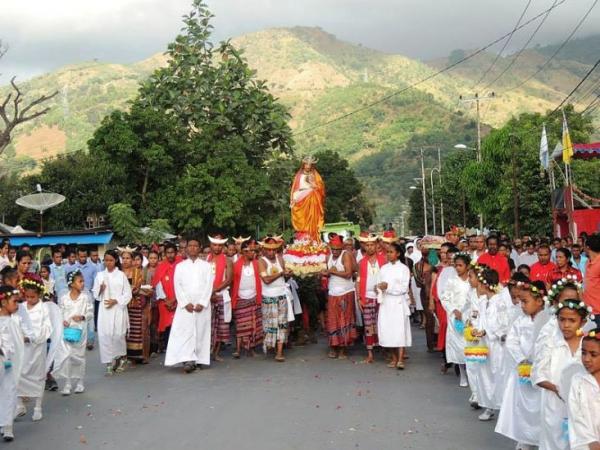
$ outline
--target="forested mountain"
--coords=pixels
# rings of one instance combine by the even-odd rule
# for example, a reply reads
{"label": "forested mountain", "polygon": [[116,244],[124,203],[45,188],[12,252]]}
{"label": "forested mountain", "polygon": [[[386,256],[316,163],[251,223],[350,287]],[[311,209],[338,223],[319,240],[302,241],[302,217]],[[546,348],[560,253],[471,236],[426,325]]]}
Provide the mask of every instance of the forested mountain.
{"label": "forested mountain", "polygon": [[[399,55],[391,55],[342,41],[318,28],[295,27],[266,30],[238,37],[232,41],[242,50],[259,77],[266,80],[270,89],[291,111],[291,127],[295,130],[296,152],[300,154],[332,149],[350,160],[358,175],[365,182],[381,221],[397,216],[404,207],[413,178],[419,176],[418,148],[425,145],[428,168],[437,163],[435,148],[440,145],[443,155],[448,154],[456,142],[473,146],[477,135],[473,105],[459,102],[459,95],[469,96],[479,89],[482,94],[494,91],[497,98],[482,105],[483,133],[491,127],[500,126],[512,116],[525,111],[543,111],[554,108],[575,85],[592,64],[592,55],[600,54],[600,35],[573,41],[542,71],[522,86],[514,87],[535,73],[554,51],[554,47],[535,48],[524,52],[506,74],[486,89],[486,84],[495,79],[510,62],[512,57],[502,57],[475,90],[474,86],[494,58],[494,54],[484,53],[450,71],[369,108],[361,109],[434,73],[440,68],[468,54],[470,50],[456,50],[446,59],[421,62]],[[20,84],[30,94],[60,90],[50,113],[18,130],[3,162],[10,168],[24,170],[34,168],[35,161],[60,153],[86,148],[86,143],[105,115],[117,108],[127,108],[128,102],[135,95],[140,81],[166,61],[161,53],[140,62],[127,65],[94,61],[70,65]],[[575,96],[576,107],[583,109],[593,98],[595,77],[586,88],[592,96]],[[332,119],[350,113],[348,117],[326,126],[320,126]]]}

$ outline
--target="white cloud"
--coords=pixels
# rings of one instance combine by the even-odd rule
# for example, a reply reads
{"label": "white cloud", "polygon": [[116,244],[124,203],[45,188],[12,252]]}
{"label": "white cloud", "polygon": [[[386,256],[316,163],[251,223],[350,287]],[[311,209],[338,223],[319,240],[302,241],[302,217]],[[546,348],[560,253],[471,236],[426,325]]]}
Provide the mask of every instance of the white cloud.
{"label": "white cloud", "polygon": [[[215,0],[208,0],[209,6],[215,15],[215,39],[221,39],[269,27],[302,25],[319,26],[343,39],[386,51],[424,58],[444,55],[454,48],[473,48],[490,41],[511,29],[520,14],[524,4],[522,0]],[[0,38],[10,45],[10,51],[0,63],[0,83],[5,82],[9,72],[23,78],[70,63],[97,58],[107,61],[130,62],[143,59],[166,48],[181,27],[181,16],[190,10],[191,0],[0,0]],[[552,14],[534,42],[546,43],[562,41],[593,0],[568,0]],[[591,14],[578,36],[600,31],[600,7]],[[526,17],[531,17],[552,4],[553,0],[535,0]],[[526,40],[533,26],[516,35],[510,48],[515,49]]]}

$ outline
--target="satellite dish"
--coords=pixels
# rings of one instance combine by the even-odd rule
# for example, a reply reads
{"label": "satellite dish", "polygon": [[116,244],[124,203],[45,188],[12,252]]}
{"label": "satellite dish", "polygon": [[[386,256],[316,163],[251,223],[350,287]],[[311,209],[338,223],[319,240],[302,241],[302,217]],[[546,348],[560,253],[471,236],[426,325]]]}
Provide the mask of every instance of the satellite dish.
{"label": "satellite dish", "polygon": [[[61,203],[66,199],[63,195],[55,193],[46,192],[39,192],[37,193],[31,194],[21,197],[16,200],[16,204],[25,208],[39,211],[40,215],[40,234],[43,230],[43,213],[48,209]],[[38,185],[37,190],[41,191],[41,186]]]}

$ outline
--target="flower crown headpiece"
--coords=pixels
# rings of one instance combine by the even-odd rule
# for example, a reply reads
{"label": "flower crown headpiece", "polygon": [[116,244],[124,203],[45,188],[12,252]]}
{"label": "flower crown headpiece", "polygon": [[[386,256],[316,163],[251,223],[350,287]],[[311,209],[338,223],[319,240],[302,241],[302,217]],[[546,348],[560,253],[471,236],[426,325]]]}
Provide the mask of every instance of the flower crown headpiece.
{"label": "flower crown headpiece", "polygon": [[46,289],[42,279],[39,275],[32,273],[26,273],[20,283],[20,287],[23,289],[33,289],[37,291],[41,294],[46,294]]}
{"label": "flower crown headpiece", "polygon": [[472,259],[471,261],[471,257],[470,253],[466,252],[458,252],[454,254],[453,259],[453,260],[457,258],[458,256],[469,257],[470,263],[472,265],[476,265],[476,261],[475,263]]}
{"label": "flower crown headpiece", "polygon": [[487,287],[491,290],[496,292],[498,293],[501,289],[499,284],[489,284],[487,280],[483,277],[482,272],[483,271],[479,271],[477,275],[478,280]]}
{"label": "flower crown headpiece", "polygon": [[582,283],[580,283],[575,275],[568,275],[553,283],[552,285],[548,292],[548,293],[544,300],[549,302],[553,302],[555,298],[559,296],[559,295],[566,285],[571,284],[576,286],[578,292],[581,292],[582,288]]}
{"label": "flower crown headpiece", "polygon": [[558,303],[553,309],[554,313],[558,315],[558,314],[562,309],[566,308],[577,311],[586,311],[586,317],[589,316],[594,320],[594,315],[592,314],[592,310],[591,306],[586,305],[583,301],[579,301],[576,299],[567,299]]}
{"label": "flower crown headpiece", "polygon": [[81,270],[79,269],[77,269],[73,271],[68,273],[67,278],[67,285],[70,287],[72,284],[76,276],[83,276]]}
{"label": "flower crown headpiece", "polygon": [[540,290],[538,287],[531,283],[527,282],[518,281],[517,283],[516,281],[516,286],[522,288],[527,289],[532,293],[538,295],[542,295],[544,301],[547,301],[547,296],[544,296],[544,291]]}
{"label": "flower crown headpiece", "polygon": [[8,292],[0,293],[0,301],[7,299],[9,299],[14,296],[19,296],[20,293],[19,290],[13,290]]}

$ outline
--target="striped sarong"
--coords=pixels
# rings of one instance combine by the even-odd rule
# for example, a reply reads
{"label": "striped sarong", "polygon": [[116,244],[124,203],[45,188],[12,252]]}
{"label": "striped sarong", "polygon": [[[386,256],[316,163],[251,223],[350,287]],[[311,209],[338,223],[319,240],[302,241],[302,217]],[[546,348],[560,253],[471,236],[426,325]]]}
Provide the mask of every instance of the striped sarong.
{"label": "striped sarong", "polygon": [[379,305],[376,298],[370,298],[366,297],[366,304],[362,308],[364,328],[364,340],[367,350],[372,350],[374,346],[378,345],[378,315]]}
{"label": "striped sarong", "polygon": [[263,339],[262,308],[257,303],[255,297],[250,299],[238,299],[234,314],[236,329],[236,337],[242,341],[243,348],[247,351],[262,343]]}
{"label": "striped sarong", "polygon": [[352,345],[357,336],[355,313],[355,307],[354,303],[355,299],[354,291],[352,291],[340,296],[335,296],[329,295],[327,306],[327,329],[329,344],[332,347],[346,347]]}
{"label": "striped sarong", "polygon": [[130,358],[136,358],[147,359],[149,356],[149,323],[147,319],[147,314],[146,307],[150,307],[143,297],[135,297],[128,305],[129,327],[126,339],[127,343],[127,356]]}
{"label": "striped sarong", "polygon": [[262,297],[262,319],[264,335],[263,348],[265,351],[271,348],[275,348],[277,343],[286,343],[288,338],[289,331],[288,320],[288,312],[287,297],[284,295],[276,297]]}
{"label": "striped sarong", "polygon": [[216,343],[229,343],[230,339],[230,324],[225,322],[224,313],[224,302],[222,297],[218,296],[216,302],[212,303],[211,314],[211,347],[214,347]]}

